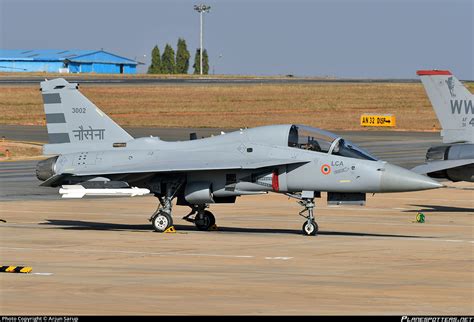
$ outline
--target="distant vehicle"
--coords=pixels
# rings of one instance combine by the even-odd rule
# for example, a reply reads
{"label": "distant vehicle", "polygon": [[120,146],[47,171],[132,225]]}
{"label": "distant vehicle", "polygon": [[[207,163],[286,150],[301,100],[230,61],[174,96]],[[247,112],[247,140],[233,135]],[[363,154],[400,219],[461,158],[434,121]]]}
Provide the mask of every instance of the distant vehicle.
{"label": "distant vehicle", "polygon": [[316,235],[318,227],[313,215],[314,199],[323,191],[328,193],[328,202],[340,204],[349,203],[365,204],[365,193],[414,191],[437,188],[443,185],[427,177],[377,159],[352,143],[332,133],[307,126],[290,124],[265,126],[228,133],[206,138],[174,142],[165,142],[156,137],[133,138],[78,91],[78,86],[59,78],[41,83],[49,140],[49,144],[45,145],[43,153],[57,155],[38,163],[36,170],[37,178],[44,181],[41,186],[61,187],[60,192],[65,198],[81,198],[86,195],[142,195],[150,193],[158,198],[160,204],[150,220],[155,231],[164,232],[173,225],[172,212],[172,202],[176,197],[178,205],[190,206],[191,212],[182,219],[193,222],[199,230],[209,230],[215,223],[215,216],[206,209],[211,203],[235,203],[237,196],[276,192],[296,198],[304,209],[299,214],[306,218],[302,230],[305,235]]}
{"label": "distant vehicle", "polygon": [[452,181],[463,181],[474,182],[474,109],[473,96],[463,85],[459,80],[448,71],[438,70],[421,70],[417,72],[420,77],[423,84],[440,123],[442,128],[441,135],[445,145],[432,147],[427,151],[425,164],[416,167],[411,170],[421,174],[426,174],[431,177],[448,179]]}

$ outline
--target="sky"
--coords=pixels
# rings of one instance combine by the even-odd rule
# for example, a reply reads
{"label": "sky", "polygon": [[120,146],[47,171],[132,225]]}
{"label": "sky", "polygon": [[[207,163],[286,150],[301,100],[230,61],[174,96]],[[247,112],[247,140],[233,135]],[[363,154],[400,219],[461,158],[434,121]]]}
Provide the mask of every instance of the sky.
{"label": "sky", "polygon": [[0,0],[0,49],[101,49],[146,63],[139,68],[139,72],[144,72],[150,62],[151,49],[157,44],[162,51],[167,43],[175,48],[179,37],[185,39],[192,56],[191,67],[195,51],[199,46],[199,14],[192,9],[195,4],[205,3],[211,6],[210,12],[204,15],[204,47],[208,50],[211,74],[321,76],[359,78],[416,78],[417,69],[447,69],[463,80],[474,80],[474,0],[274,0],[220,0],[198,1],[176,0]]}

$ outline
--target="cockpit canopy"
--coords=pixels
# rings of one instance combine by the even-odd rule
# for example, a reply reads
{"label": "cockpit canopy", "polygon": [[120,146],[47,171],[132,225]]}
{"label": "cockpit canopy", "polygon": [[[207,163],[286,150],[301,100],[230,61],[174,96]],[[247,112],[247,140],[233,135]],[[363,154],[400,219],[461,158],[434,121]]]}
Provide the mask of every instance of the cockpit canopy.
{"label": "cockpit canopy", "polygon": [[288,142],[288,146],[307,150],[320,152],[354,158],[376,161],[377,159],[364,150],[360,148],[351,142],[340,137],[333,133],[316,128],[314,128],[302,125],[292,125],[289,132]]}

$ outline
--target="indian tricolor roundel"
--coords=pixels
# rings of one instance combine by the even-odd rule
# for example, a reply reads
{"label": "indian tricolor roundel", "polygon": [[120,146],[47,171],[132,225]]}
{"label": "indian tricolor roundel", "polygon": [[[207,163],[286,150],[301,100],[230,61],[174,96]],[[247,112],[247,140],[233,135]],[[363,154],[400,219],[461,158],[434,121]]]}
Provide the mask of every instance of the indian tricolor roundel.
{"label": "indian tricolor roundel", "polygon": [[329,174],[331,171],[331,169],[329,165],[327,164],[323,164],[321,167],[321,172],[325,175]]}

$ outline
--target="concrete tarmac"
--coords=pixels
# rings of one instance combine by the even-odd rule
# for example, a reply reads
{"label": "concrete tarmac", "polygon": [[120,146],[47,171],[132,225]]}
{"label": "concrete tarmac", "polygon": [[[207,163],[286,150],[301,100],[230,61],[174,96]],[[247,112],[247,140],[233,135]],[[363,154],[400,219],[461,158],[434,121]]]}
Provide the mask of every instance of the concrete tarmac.
{"label": "concrete tarmac", "polygon": [[[473,190],[443,189],[429,191],[368,196],[367,207],[328,207],[324,200],[317,199],[317,218],[320,228],[319,236],[309,237],[301,235],[303,219],[298,216],[299,204],[279,194],[240,197],[235,205],[214,205],[209,209],[216,215],[219,231],[198,232],[193,225],[180,219],[189,211],[186,207],[175,207],[174,218],[177,234],[153,233],[147,219],[156,207],[156,199],[151,197],[75,200],[32,200],[1,203],[0,242],[1,265],[33,266],[32,274],[0,273],[0,313],[6,315],[79,315],[84,314],[153,315],[196,314],[215,315],[315,315],[326,314],[451,315],[474,315],[473,225],[474,207]],[[426,215],[426,223],[415,223],[418,210]]]}

